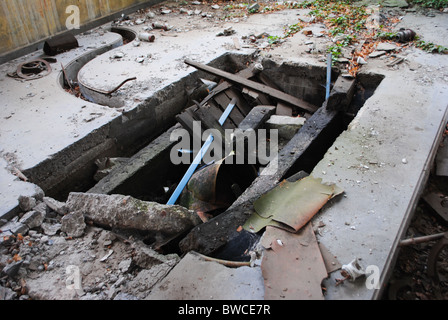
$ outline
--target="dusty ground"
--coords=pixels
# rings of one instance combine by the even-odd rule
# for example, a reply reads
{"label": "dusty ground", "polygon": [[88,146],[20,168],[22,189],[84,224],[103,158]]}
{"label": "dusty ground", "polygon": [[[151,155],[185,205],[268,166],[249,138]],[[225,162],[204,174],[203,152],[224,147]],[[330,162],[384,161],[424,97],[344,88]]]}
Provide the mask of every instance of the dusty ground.
{"label": "dusty ground", "polygon": [[[0,267],[9,266],[7,274],[2,274],[0,281],[0,299],[89,299],[143,299],[155,284],[167,274],[180,258],[176,255],[162,256],[152,250],[148,250],[145,244],[132,237],[123,238],[111,231],[91,225],[87,226],[82,237],[72,238],[62,232],[47,230],[41,224],[15,237],[5,238],[0,247],[1,252]],[[434,242],[402,248],[389,288],[383,299],[448,299],[447,282],[434,283],[426,274],[427,255]],[[176,21],[177,25],[169,26],[174,32],[166,32],[163,37],[182,36],[182,32],[209,28],[218,32],[225,31],[224,27],[244,21],[248,12],[236,8],[224,9],[225,4],[220,4],[220,9],[213,9],[210,4],[201,6],[195,5],[184,6],[183,19],[169,20],[170,15],[181,14],[179,2],[167,2],[150,9],[154,11],[173,10],[160,20],[165,23]],[[421,201],[408,232],[409,236],[425,235],[446,231],[448,227],[439,220],[425,203]],[[318,61],[325,57],[325,45],[330,42],[329,38],[311,37],[313,44],[306,44],[307,37],[297,46],[285,43],[286,50],[302,50],[307,52]],[[273,34],[265,36],[255,34],[253,39],[249,33],[243,38],[239,38],[241,45],[257,46],[269,56],[269,46],[282,34]],[[403,15],[419,28],[438,28],[423,23],[432,17],[427,16],[428,10],[421,10],[417,14],[399,9],[391,9],[388,15]],[[46,227],[60,225],[62,215],[47,206]],[[447,181],[433,176],[428,183],[428,188],[443,185]],[[134,22],[146,12],[138,12],[128,20],[117,23],[124,25]],[[419,79],[430,84],[431,78],[427,76]],[[201,19],[188,19],[189,16],[201,16]],[[385,63],[386,59],[382,59],[371,63]],[[77,287],[78,279],[82,279],[82,286]],[[388,61],[393,61],[394,56],[387,56]],[[447,46],[446,39],[439,43]],[[428,40],[437,41],[436,37]],[[150,59],[157,60],[157,55]],[[349,53],[345,58],[350,59]],[[201,13],[194,12],[201,9]]]}
{"label": "dusty ground", "polygon": [[[438,265],[438,273],[439,279],[434,279],[428,275],[428,269],[429,265],[428,256],[431,250],[439,240],[435,240],[413,245],[405,246],[401,248],[395,268],[387,290],[383,299],[400,300],[448,300],[448,278],[446,277],[448,270],[448,250],[444,249],[439,255],[440,261]],[[406,238],[418,237],[446,232],[448,231],[448,223],[438,215],[436,211],[425,201],[421,199],[415,211],[414,216],[406,233]],[[423,195],[432,192],[442,193],[445,197],[448,195],[448,177],[444,176],[437,176],[433,170],[426,187]],[[442,143],[447,143],[448,139],[446,137]]]}

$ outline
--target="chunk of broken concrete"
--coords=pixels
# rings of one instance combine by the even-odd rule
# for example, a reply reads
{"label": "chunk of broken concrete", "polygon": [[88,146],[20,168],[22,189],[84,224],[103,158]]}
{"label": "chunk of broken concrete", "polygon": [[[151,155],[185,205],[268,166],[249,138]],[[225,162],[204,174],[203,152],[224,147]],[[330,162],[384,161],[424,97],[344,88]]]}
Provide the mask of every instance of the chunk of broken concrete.
{"label": "chunk of broken concrete", "polygon": [[12,278],[16,276],[20,268],[23,263],[23,260],[19,260],[19,261],[14,262],[7,265],[3,268],[2,273],[7,275]]}
{"label": "chunk of broken concrete", "polygon": [[61,215],[64,215],[68,213],[68,210],[64,202],[61,202],[50,197],[44,197],[43,200],[48,207],[52,210],[56,212]]}
{"label": "chunk of broken concrete", "polygon": [[18,221],[13,219],[2,226],[0,228],[0,233],[2,237],[0,237],[0,243],[2,243],[3,237],[20,234],[24,235],[29,230],[28,226]]}
{"label": "chunk of broken concrete", "polygon": [[389,51],[393,51],[397,49],[397,46],[393,44],[389,43],[387,43],[381,42],[383,43],[379,43],[376,49],[378,51],[384,51],[388,52]]}
{"label": "chunk of broken concrete", "polygon": [[176,254],[172,254],[164,255],[160,254],[154,250],[145,245],[141,241],[140,245],[136,245],[135,255],[133,257],[133,262],[138,266],[144,269],[149,269],[154,266],[164,263],[173,263],[174,266],[178,261],[179,263],[180,257]]}
{"label": "chunk of broken concrete", "polygon": [[176,235],[189,230],[202,222],[195,212],[177,205],[163,205],[158,203],[142,201],[129,196],[119,195],[110,195],[86,193],[70,193],[66,204],[70,211],[81,211],[87,219],[91,220],[95,223],[113,228],[132,230],[158,232],[164,235]]}
{"label": "chunk of broken concrete", "polygon": [[21,223],[25,224],[31,229],[41,226],[44,220],[45,216],[42,212],[33,210],[26,213],[19,221]]}
{"label": "chunk of broken concrete", "polygon": [[268,121],[266,121],[266,127],[269,129],[274,129],[278,130],[279,137],[286,139],[291,139],[296,133],[305,123],[306,119],[302,117],[292,117],[288,116],[272,115]]}
{"label": "chunk of broken concrete", "polygon": [[30,196],[25,196],[21,195],[18,199],[20,209],[26,212],[30,211],[37,203],[35,198]]}
{"label": "chunk of broken concrete", "polygon": [[61,220],[61,231],[66,232],[67,236],[75,238],[81,237],[84,233],[84,232],[86,225],[83,214],[79,211],[75,211],[64,216]]}
{"label": "chunk of broken concrete", "polygon": [[52,223],[45,222],[41,224],[41,228],[42,228],[45,235],[49,235],[50,236],[54,235],[60,230],[61,226],[61,224],[59,223],[52,224]]}
{"label": "chunk of broken concrete", "polygon": [[387,53],[384,51],[374,51],[367,56],[370,58],[376,58],[384,55]]}

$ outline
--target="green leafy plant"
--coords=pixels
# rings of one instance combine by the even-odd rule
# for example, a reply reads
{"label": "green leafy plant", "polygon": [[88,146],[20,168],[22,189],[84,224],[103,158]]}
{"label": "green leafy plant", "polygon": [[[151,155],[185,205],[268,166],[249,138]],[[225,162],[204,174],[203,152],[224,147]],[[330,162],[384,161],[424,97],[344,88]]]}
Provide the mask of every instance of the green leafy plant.
{"label": "green leafy plant", "polygon": [[379,32],[376,34],[376,38],[378,39],[387,40],[394,40],[396,38],[397,34],[396,32]]}
{"label": "green leafy plant", "polygon": [[422,40],[419,39],[415,41],[415,46],[427,52],[432,53],[439,53],[448,54],[448,48],[446,47]]}
{"label": "green leafy plant", "polygon": [[280,36],[268,36],[268,42],[270,45],[275,44],[279,42],[280,42],[281,38]]}
{"label": "green leafy plant", "polygon": [[412,0],[411,2],[415,4],[417,4],[423,7],[427,7],[436,9],[440,9],[446,7],[448,7],[448,0]]}
{"label": "green leafy plant", "polygon": [[342,46],[341,44],[338,44],[331,46],[327,48],[327,53],[331,53],[332,57],[332,64],[334,65],[338,60],[342,54]]}

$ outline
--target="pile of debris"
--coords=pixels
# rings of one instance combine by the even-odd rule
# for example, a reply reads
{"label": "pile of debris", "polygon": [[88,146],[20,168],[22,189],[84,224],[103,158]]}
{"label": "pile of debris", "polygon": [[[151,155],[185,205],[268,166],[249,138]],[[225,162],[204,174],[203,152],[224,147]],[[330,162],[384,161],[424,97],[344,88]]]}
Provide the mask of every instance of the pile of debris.
{"label": "pile of debris", "polygon": [[159,280],[165,276],[180,259],[177,254],[162,255],[145,244],[140,236],[143,231],[162,241],[199,223],[197,216],[184,208],[177,206],[166,206],[155,203],[145,202],[130,197],[72,193],[66,203],[45,196],[41,192],[32,197],[20,197],[20,206],[24,213],[2,224],[0,241],[1,261],[0,300],[18,299],[22,300],[83,299],[91,300],[96,299],[140,299],[145,297],[147,293]]}

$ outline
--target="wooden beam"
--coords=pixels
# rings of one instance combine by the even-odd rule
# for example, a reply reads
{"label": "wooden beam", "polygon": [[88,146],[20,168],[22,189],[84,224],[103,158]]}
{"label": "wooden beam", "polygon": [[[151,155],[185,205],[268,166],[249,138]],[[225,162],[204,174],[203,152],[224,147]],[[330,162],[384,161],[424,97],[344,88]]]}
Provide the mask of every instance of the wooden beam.
{"label": "wooden beam", "polygon": [[251,80],[245,79],[237,75],[226,72],[209,66],[186,59],[185,63],[198,69],[215,75],[223,78],[229,81],[259,92],[264,93],[274,98],[292,105],[297,107],[303,110],[313,113],[319,108],[303,100],[290,95],[278,90],[262,84]]}

